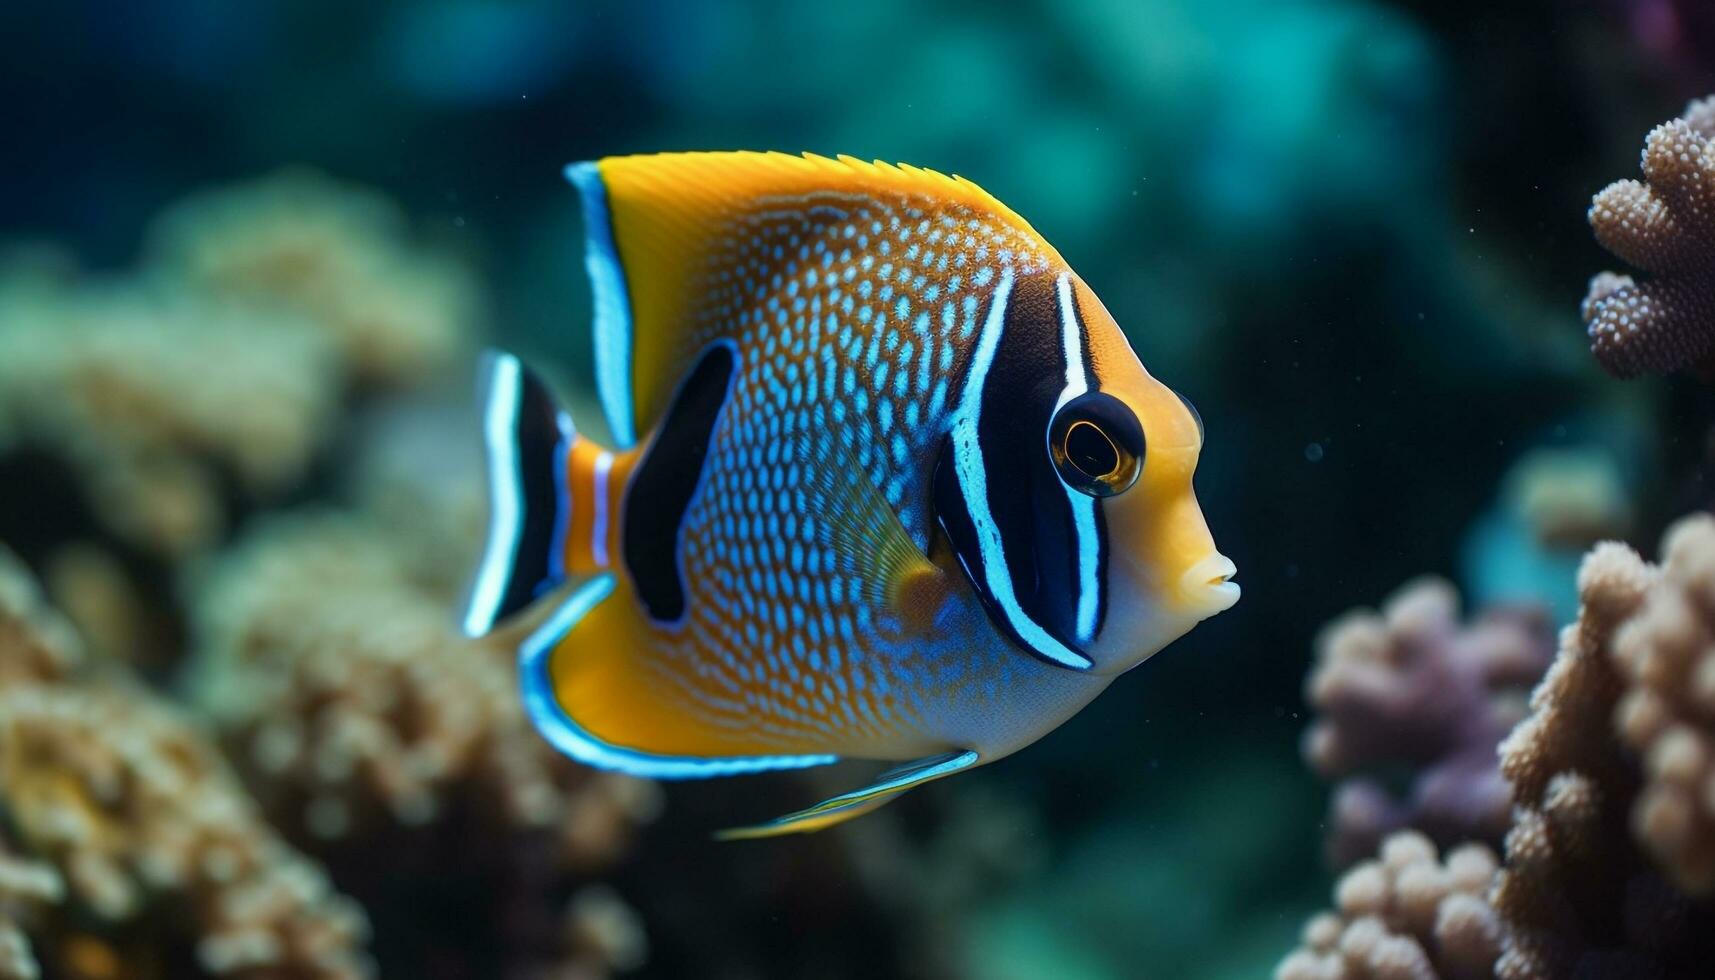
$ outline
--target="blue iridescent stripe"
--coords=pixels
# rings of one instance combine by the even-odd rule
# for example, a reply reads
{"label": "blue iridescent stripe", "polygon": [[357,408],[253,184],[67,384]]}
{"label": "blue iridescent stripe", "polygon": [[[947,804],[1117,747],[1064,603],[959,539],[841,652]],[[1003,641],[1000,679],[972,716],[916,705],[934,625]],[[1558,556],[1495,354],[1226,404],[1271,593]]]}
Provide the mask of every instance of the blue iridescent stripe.
{"label": "blue iridescent stripe", "polygon": [[632,396],[633,324],[625,274],[615,243],[606,187],[595,161],[569,164],[564,173],[580,194],[586,231],[586,264],[594,300],[593,336],[595,369],[598,394],[612,436],[619,449],[629,449],[636,443]]}

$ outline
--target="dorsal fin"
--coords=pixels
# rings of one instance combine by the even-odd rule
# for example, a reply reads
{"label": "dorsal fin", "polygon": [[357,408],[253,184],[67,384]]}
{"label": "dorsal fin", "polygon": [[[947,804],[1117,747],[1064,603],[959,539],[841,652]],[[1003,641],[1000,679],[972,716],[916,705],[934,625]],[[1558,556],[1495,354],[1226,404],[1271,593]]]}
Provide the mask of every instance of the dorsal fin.
{"label": "dorsal fin", "polygon": [[735,219],[770,203],[810,194],[856,195],[909,204],[931,212],[939,207],[965,208],[996,221],[1033,240],[1045,253],[1054,254],[1027,222],[971,181],[916,167],[840,158],[741,151],[678,153],[607,158],[566,168],[583,199],[587,229],[588,261],[596,299],[596,369],[598,385],[615,439],[624,449],[655,424],[683,370],[694,291],[710,284],[699,280]]}

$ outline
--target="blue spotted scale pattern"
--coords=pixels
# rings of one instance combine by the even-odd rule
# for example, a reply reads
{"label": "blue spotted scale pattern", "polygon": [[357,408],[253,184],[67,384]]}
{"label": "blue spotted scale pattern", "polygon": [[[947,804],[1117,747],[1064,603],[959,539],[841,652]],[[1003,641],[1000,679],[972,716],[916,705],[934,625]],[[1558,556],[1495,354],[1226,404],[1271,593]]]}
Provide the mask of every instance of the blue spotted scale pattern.
{"label": "blue spotted scale pattern", "polygon": [[980,684],[994,697],[1011,660],[990,650],[952,649],[947,642],[896,644],[877,628],[875,608],[859,597],[865,584],[824,545],[803,466],[855,465],[882,494],[917,546],[926,550],[932,530],[928,483],[964,367],[1003,268],[1024,274],[1045,269],[1050,260],[1017,230],[957,204],[839,194],[766,201],[734,222],[691,293],[705,298],[695,313],[692,350],[725,340],[737,344],[739,370],[682,531],[683,580],[691,584],[686,621],[669,629],[664,657],[651,660],[657,682],[683,690],[682,703],[720,727],[763,733],[785,748],[807,741],[879,743],[924,726],[924,708],[956,685]]}

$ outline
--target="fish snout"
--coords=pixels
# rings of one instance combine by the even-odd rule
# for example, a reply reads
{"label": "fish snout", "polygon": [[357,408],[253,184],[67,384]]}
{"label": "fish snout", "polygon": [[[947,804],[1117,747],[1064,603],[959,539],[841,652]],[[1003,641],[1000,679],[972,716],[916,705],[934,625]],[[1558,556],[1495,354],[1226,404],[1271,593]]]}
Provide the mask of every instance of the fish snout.
{"label": "fish snout", "polygon": [[1200,619],[1207,618],[1232,607],[1240,599],[1241,588],[1233,579],[1237,571],[1234,561],[1216,551],[1195,562],[1181,575],[1177,584],[1178,597],[1187,612]]}

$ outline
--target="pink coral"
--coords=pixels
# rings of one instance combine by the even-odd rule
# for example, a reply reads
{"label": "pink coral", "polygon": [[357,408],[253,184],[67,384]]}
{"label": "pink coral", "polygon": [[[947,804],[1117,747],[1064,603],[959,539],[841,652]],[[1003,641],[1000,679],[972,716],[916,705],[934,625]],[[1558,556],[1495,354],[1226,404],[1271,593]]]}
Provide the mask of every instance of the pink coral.
{"label": "pink coral", "polygon": [[[1552,635],[1540,610],[1497,607],[1464,626],[1459,621],[1458,596],[1450,584],[1424,578],[1400,588],[1379,613],[1357,610],[1326,626],[1317,643],[1317,663],[1307,683],[1307,698],[1320,714],[1303,741],[1305,757],[1320,775],[1343,779],[1332,805],[1329,857],[1339,867],[1372,853],[1385,834],[1409,825],[1444,844],[1475,839],[1498,844],[1506,829],[1511,795],[1498,770],[1494,747],[1523,713],[1525,692],[1540,677],[1552,653]],[[1412,772],[1410,787],[1401,799],[1375,774],[1400,765]]]}

